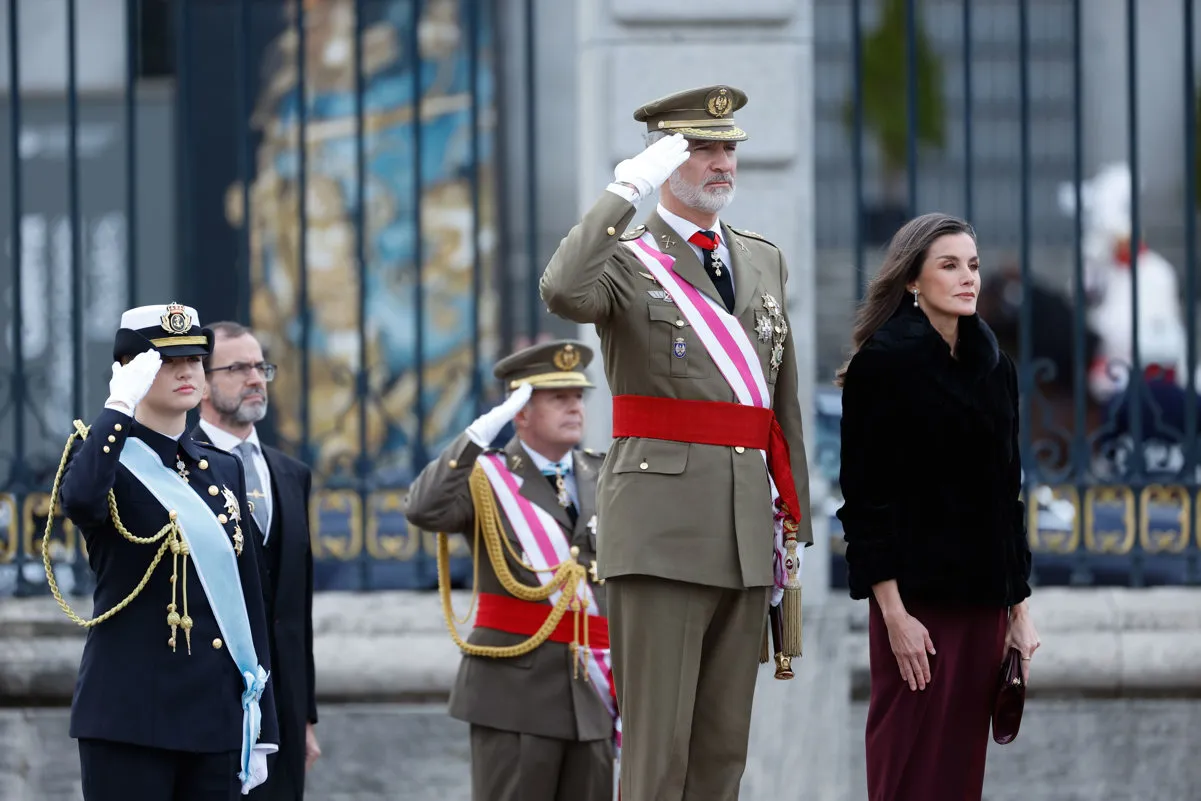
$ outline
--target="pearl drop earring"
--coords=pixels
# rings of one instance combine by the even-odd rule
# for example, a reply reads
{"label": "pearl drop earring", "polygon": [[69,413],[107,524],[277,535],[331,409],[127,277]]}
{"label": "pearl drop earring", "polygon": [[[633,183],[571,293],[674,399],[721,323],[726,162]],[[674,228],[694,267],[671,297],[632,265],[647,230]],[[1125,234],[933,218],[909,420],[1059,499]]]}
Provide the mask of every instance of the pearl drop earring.
{"label": "pearl drop earring", "polygon": [[919,291],[916,287],[912,291],[914,301],[913,303],[914,307],[918,307],[918,297]]}

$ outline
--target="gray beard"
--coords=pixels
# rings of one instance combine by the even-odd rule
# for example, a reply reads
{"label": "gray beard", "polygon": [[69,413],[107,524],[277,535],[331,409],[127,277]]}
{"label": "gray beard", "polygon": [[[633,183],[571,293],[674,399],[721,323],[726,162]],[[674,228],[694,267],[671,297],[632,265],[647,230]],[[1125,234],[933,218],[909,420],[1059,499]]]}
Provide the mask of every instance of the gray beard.
{"label": "gray beard", "polygon": [[265,397],[263,403],[256,407],[243,403],[243,399],[239,398],[235,403],[226,403],[223,398],[221,403],[214,402],[214,407],[222,418],[228,422],[238,424],[251,424],[259,422],[266,416],[268,402]]}
{"label": "gray beard", "polygon": [[669,179],[669,186],[672,192],[680,202],[692,209],[707,213],[718,213],[723,209],[733,200],[735,192],[734,185],[723,191],[707,191],[701,186],[691,184],[681,177],[677,171],[672,173]]}

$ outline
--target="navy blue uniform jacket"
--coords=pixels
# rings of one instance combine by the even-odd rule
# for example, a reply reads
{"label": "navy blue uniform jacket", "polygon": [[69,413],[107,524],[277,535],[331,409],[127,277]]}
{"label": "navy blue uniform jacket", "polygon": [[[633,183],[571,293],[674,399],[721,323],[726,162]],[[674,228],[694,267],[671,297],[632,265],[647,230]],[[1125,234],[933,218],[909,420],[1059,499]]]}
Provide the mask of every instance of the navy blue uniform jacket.
{"label": "navy blue uniform jacket", "polygon": [[[218,753],[241,748],[243,679],[222,640],[222,635],[190,557],[186,573],[188,612],[194,621],[189,655],[183,630],[178,629],[176,649],[169,647],[168,605],[171,601],[172,555],[168,549],[141,593],[115,616],[89,629],[78,675],[71,713],[70,735],[187,752]],[[150,446],[173,471],[178,457],[186,464],[189,484],[217,515],[225,512],[223,489],[229,486],[239,500],[244,548],[237,561],[258,663],[270,671],[270,657],[262,586],[241,464],[233,455],[197,442],[186,432],[177,441],[146,428],[120,412],[106,409],[93,421],[88,438],[74,447],[60,490],[62,511],[82,532],[96,581],[93,615],[99,615],[119,603],[138,585],[161,544],[132,544],[117,531],[109,512],[107,492],[113,488],[119,516],[126,529],[137,537],[154,536],[168,521],[168,511],[118,460],[127,437],[137,437]],[[272,678],[260,701],[262,716],[260,743],[279,743]],[[183,561],[181,557],[176,605],[183,615]],[[234,521],[229,520],[224,527],[233,539]]]}

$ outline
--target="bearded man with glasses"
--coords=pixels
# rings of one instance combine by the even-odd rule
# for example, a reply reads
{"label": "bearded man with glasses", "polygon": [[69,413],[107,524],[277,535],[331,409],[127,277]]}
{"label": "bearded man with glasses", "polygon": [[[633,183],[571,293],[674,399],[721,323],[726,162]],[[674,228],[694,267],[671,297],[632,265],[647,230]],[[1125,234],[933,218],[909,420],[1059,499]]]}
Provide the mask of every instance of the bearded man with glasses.
{"label": "bearded man with glasses", "polygon": [[255,792],[255,799],[298,801],[303,798],[305,773],[321,753],[314,729],[317,721],[312,616],[313,571],[308,512],[312,481],[310,467],[259,441],[255,424],[265,417],[268,406],[267,384],[274,380],[277,366],[265,361],[261,345],[249,329],[233,321],[212,324],[215,338],[211,354],[203,361],[207,380],[200,407],[201,421],[192,436],[236,455],[243,463],[255,537],[250,537],[260,551],[259,563],[265,567],[264,587],[280,733],[280,748],[265,784]]}

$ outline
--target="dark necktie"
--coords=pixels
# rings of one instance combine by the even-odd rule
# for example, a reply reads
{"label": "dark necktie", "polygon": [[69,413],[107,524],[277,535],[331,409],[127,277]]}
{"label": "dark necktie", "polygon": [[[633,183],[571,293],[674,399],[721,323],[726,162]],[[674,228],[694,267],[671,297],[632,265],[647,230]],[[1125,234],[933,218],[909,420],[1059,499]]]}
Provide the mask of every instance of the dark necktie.
{"label": "dark necktie", "polygon": [[718,291],[728,312],[732,312],[734,304],[734,288],[729,267],[723,263],[717,251],[719,240],[717,232],[706,230],[699,230],[689,238],[689,242],[696,245],[702,249],[704,256],[704,268]]}

